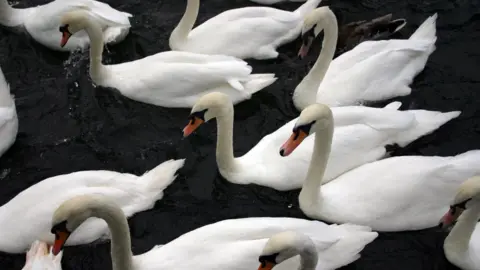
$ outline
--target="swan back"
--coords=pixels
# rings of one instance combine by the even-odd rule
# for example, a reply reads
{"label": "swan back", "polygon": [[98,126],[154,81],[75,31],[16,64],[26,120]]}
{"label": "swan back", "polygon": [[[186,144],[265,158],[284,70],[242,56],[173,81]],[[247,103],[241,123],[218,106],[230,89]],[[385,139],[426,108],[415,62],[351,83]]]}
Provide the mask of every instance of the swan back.
{"label": "swan back", "polygon": [[55,256],[51,253],[49,245],[47,243],[39,241],[35,241],[32,245],[28,251],[26,255],[26,261],[25,265],[21,270],[62,270],[61,263],[63,252],[62,252]]}
{"label": "swan back", "polygon": [[208,121],[213,118],[217,117],[222,116],[228,113],[233,113],[233,109],[232,102],[229,97],[229,96],[223,93],[219,92],[211,92],[200,97],[191,110],[191,114],[200,113],[198,112],[203,112],[204,121]]}

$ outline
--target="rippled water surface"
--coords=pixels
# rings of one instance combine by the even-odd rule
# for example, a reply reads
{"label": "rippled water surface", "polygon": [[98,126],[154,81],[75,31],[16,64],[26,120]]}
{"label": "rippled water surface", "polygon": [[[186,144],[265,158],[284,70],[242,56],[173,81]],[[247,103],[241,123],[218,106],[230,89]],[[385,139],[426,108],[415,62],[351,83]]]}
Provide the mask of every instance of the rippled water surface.
{"label": "rippled water surface", "polygon": [[[166,190],[164,199],[158,202],[154,209],[140,213],[129,220],[134,254],[144,253],[156,244],[163,244],[187,232],[203,225],[228,218],[272,216],[304,217],[297,204],[298,191],[280,192],[257,186],[241,186],[228,183],[218,175],[214,158],[216,134],[215,123],[209,123],[190,138],[184,140],[181,133],[190,110],[161,108],[129,100],[104,89],[94,89],[87,73],[88,53],[71,55],[49,51],[23,35],[0,28],[0,64],[15,96],[20,120],[20,129],[16,143],[0,160],[0,204],[4,204],[21,191],[47,177],[82,170],[104,169],[141,174],[169,158],[188,158],[177,180]],[[333,0],[330,6],[341,11],[347,21],[371,18],[393,12],[395,17],[406,17],[409,24],[402,30],[401,37],[408,37],[424,19],[435,12],[439,12],[437,49],[430,58],[424,71],[414,80],[412,96],[400,99],[404,108],[419,108],[445,111],[462,109],[461,116],[432,134],[395,153],[399,155],[452,155],[480,147],[479,76],[478,70],[480,41],[479,1],[453,0],[371,0],[355,1]],[[275,72],[280,79],[248,101],[235,107],[235,151],[238,156],[245,153],[263,137],[298,115],[291,102],[291,93],[316,58],[314,53],[306,60],[296,60],[293,65],[282,60],[264,61],[250,61],[256,73]],[[121,63],[168,50],[168,36],[184,12],[186,0],[107,0],[111,6],[134,14],[131,33],[125,41],[118,45],[109,47],[104,54],[104,63]],[[344,269],[411,269],[455,269],[443,256],[442,245],[445,234],[432,230],[383,234],[362,252],[362,258]],[[63,269],[110,269],[108,243],[94,246],[68,247],[64,254]],[[252,4],[245,0],[202,0],[199,18],[202,22],[222,11]],[[24,263],[24,255],[0,254],[1,269],[21,269]],[[282,52],[293,58],[299,47],[299,40],[281,48]],[[45,3],[45,0],[20,1],[19,6],[25,7]],[[291,11],[299,4],[289,3],[277,6]]]}

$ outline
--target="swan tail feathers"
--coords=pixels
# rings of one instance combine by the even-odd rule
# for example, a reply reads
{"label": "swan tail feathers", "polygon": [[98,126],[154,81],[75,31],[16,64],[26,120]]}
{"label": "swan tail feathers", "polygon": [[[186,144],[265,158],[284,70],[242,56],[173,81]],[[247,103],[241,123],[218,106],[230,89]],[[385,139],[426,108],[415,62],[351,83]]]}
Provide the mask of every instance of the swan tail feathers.
{"label": "swan tail feathers", "polygon": [[253,74],[249,75],[247,79],[243,81],[243,86],[246,92],[250,95],[251,95],[259,91],[275,82],[277,79],[273,73],[266,73],[264,74]]}
{"label": "swan tail feathers", "polygon": [[176,172],[184,166],[185,159],[181,159],[175,160],[171,159],[162,163],[151,170],[143,174],[139,179],[142,183],[146,193],[149,194],[153,193],[157,195],[155,201],[163,197],[163,190],[171,184],[175,180],[177,176]]}
{"label": "swan tail feathers", "polygon": [[386,105],[384,108],[388,109],[397,110],[401,107],[402,103],[398,101],[393,101],[395,102],[392,102]]}
{"label": "swan tail feathers", "polygon": [[435,45],[436,39],[437,41],[436,30],[436,21],[438,16],[436,12],[435,14],[426,19],[419,27],[411,36],[408,40],[422,40],[426,41],[430,44],[429,53],[431,53],[436,49]]}
{"label": "swan tail feathers", "polygon": [[345,223],[347,224],[336,225],[338,230],[339,236],[340,237],[339,241],[326,250],[318,254],[323,264],[322,267],[325,269],[335,269],[349,264],[360,258],[360,253],[364,248],[368,244],[378,237],[378,233],[372,231],[371,227],[352,224]]}
{"label": "swan tail feathers", "polygon": [[[307,14],[315,9],[320,4],[321,0],[309,0],[307,1],[294,11],[294,13],[298,13],[299,14],[303,17],[307,15]],[[297,2],[299,2],[298,0]]]}
{"label": "swan tail feathers", "polygon": [[443,113],[445,112],[422,110],[409,110],[408,112],[412,113],[415,117],[416,124],[412,125],[412,127],[396,136],[395,141],[399,146],[403,147],[407,145],[413,141],[421,137],[429,134],[433,132],[449,121],[458,117],[462,113],[459,111],[454,111]]}
{"label": "swan tail feathers", "polygon": [[441,173],[445,177],[449,177],[454,179],[459,178],[459,175],[461,175],[463,179],[467,179],[476,175],[480,174],[480,168],[478,165],[480,158],[480,150],[471,150],[466,152],[452,157],[449,163],[452,167],[448,166],[450,167]]}

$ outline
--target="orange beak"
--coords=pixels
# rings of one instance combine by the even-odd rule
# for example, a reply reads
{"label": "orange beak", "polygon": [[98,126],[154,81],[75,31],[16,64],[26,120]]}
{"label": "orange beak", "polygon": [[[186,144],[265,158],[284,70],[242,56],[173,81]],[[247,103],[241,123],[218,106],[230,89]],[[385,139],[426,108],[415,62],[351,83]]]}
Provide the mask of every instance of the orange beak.
{"label": "orange beak", "polygon": [[200,125],[204,123],[205,122],[201,119],[197,117],[193,116],[193,117],[187,125],[183,130],[184,137],[186,137],[188,136],[196,130]]}
{"label": "orange beak", "polygon": [[308,53],[312,43],[313,43],[314,38],[312,37],[308,37],[308,39],[305,44],[305,42],[303,42],[301,47],[298,53],[298,56],[303,59]]}
{"label": "orange beak", "polygon": [[58,231],[55,235],[55,241],[52,250],[53,255],[55,255],[55,256],[59,254],[63,248],[67,240],[70,235],[70,233],[62,231]]}
{"label": "orange beak", "polygon": [[274,269],[272,268],[276,265],[271,262],[266,262],[265,264],[261,264],[258,269],[259,270],[269,270]]}
{"label": "orange beak", "polygon": [[464,209],[457,207],[453,208],[452,210],[452,208],[444,215],[440,221],[440,224],[444,229],[449,227],[450,226],[457,220],[464,210]]}
{"label": "orange beak", "polygon": [[65,31],[66,32],[62,32],[62,37],[60,45],[63,48],[65,46],[71,36],[71,34],[70,33]]}
{"label": "orange beak", "polygon": [[298,131],[293,133],[288,140],[284,143],[280,149],[280,155],[283,156],[287,156],[291,154],[301,143],[308,135],[303,131],[299,129]]}

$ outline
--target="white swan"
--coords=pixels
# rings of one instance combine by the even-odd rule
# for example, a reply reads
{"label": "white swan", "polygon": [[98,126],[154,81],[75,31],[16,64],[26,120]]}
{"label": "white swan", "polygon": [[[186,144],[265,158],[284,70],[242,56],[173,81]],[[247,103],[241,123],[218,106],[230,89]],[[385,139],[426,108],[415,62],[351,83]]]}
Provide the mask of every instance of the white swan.
{"label": "white swan", "polygon": [[18,129],[18,118],[15,103],[13,97],[10,92],[10,88],[0,67],[0,157],[8,150],[15,141],[17,135]]}
{"label": "white swan", "polygon": [[[125,215],[129,217],[138,212],[152,208],[155,202],[163,197],[163,190],[175,179],[177,170],[183,166],[185,160],[168,160],[141,176],[110,171],[81,171],[48,178],[34,185],[23,191],[0,208],[0,251],[12,253],[24,253],[34,241],[38,240],[49,243],[53,242],[54,238],[50,231],[50,222],[55,208],[68,199],[82,194],[102,194],[117,202]],[[106,225],[102,220],[92,219],[81,226],[75,234],[68,240],[67,245],[76,245],[89,243],[98,239],[108,237],[108,230]]]}
{"label": "white swan", "polygon": [[[312,239],[301,233],[293,231],[286,231],[273,235],[267,242],[259,258],[260,265],[258,270],[272,270],[273,268],[278,269],[288,269],[282,264],[285,263],[290,259],[298,255],[300,259],[298,270],[313,270],[317,269],[318,261],[318,253]],[[318,269],[326,269],[322,266],[319,266]]]}
{"label": "white swan", "polygon": [[26,261],[24,266],[21,270],[62,270],[61,264],[61,260],[64,252],[60,252],[56,257],[51,251],[51,247],[47,243],[39,241],[35,241],[31,246],[26,255]]}
{"label": "white swan", "polygon": [[[112,234],[111,249],[113,270],[195,269],[202,270],[222,269],[251,270],[258,267],[258,257],[269,238],[273,235],[285,231],[298,231],[310,237],[319,253],[319,264],[324,269],[335,269],[352,262],[360,257],[359,253],[365,245],[373,241],[379,235],[368,227],[347,224],[337,225],[328,225],[322,222],[293,218],[249,218],[225,220],[199,228],[187,233],[160,247],[158,246],[143,254],[132,256],[129,230],[127,221],[123,213],[115,202],[103,196],[96,196],[90,195],[73,198],[63,203],[55,212],[52,219],[52,231],[55,235],[55,241],[52,251],[54,255],[62,250],[64,241],[88,218],[95,217],[106,220]],[[293,269],[298,263],[298,258],[294,258],[276,269]]]}
{"label": "white swan", "polygon": [[63,35],[58,30],[61,16],[66,12],[77,9],[81,9],[90,14],[93,19],[101,26],[101,34],[106,43],[117,43],[123,40],[129,32],[130,26],[129,18],[131,14],[113,9],[108,4],[91,0],[56,0],[47,4],[30,8],[20,9],[13,8],[8,4],[7,0],[0,0],[0,24],[10,27],[19,27],[23,28],[38,42],[51,49],[61,51],[71,51],[88,47],[89,43],[89,39],[85,31],[80,31],[70,38],[69,44],[65,46],[61,46],[59,42]]}
{"label": "white swan", "polygon": [[480,150],[474,150],[451,157],[402,156],[389,158],[367,164],[346,172],[327,184],[322,185],[322,180],[330,151],[332,141],[334,124],[332,112],[328,106],[321,104],[314,104],[302,111],[293,129],[293,134],[281,148],[280,155],[288,155],[310,134],[315,133],[314,148],[308,172],[299,196],[299,205],[303,212],[311,218],[325,220],[336,223],[351,223],[369,226],[378,231],[395,231],[423,229],[438,225],[438,219],[447,209],[448,200],[454,195],[459,185],[471,176],[480,173],[480,167],[477,166],[480,159]]}
{"label": "white swan", "polygon": [[[184,136],[188,136],[204,122],[213,118],[217,118],[217,133],[218,131],[216,158],[218,167],[222,176],[232,183],[241,184],[256,184],[273,188],[279,190],[289,190],[302,187],[313,151],[314,137],[307,138],[297,151],[287,158],[283,158],[278,155],[278,148],[290,134],[297,119],[292,120],[275,131],[265,136],[248,152],[242,156],[235,158],[233,154],[233,132],[234,110],[233,105],[226,95],[219,93],[209,93],[199,99],[192,109],[189,123],[184,130]],[[446,122],[458,116],[460,111],[445,113],[421,110],[398,111],[399,102],[393,102],[385,108],[375,108],[359,106],[349,106],[332,108],[335,120],[335,134],[332,144],[332,151],[325,176],[324,183],[334,179],[341,174],[360,165],[385,157],[386,153],[385,145],[394,144],[404,146],[422,136],[432,132]]]}
{"label": "white swan", "polygon": [[464,270],[476,270],[480,269],[480,258],[478,254],[480,254],[480,223],[477,222],[480,218],[480,175],[469,179],[461,185],[451,205],[449,210],[444,216],[441,221],[442,227],[450,227],[455,221],[456,223],[444,242],[444,253],[449,261],[458,267]]}
{"label": "white swan", "polygon": [[116,89],[123,95],[134,100],[164,107],[191,107],[199,96],[212,91],[219,91],[228,94],[236,104],[250,98],[252,94],[273,83],[276,79],[274,74],[251,74],[252,68],[244,61],[230,56],[214,55],[206,55],[184,52],[178,52],[172,51],[159,53],[134,61],[111,65],[103,65],[101,61],[103,48],[101,31],[100,27],[87,12],[80,10],[66,13],[62,19],[62,27],[60,28],[67,40],[70,35],[84,29],[88,34],[92,42],[90,50],[90,76],[95,84]]}
{"label": "white swan", "polygon": [[293,95],[293,102],[297,109],[301,110],[316,102],[332,106],[357,105],[364,102],[383,100],[399,96],[409,95],[411,91],[410,85],[416,75],[423,70],[430,54],[435,50],[436,32],[436,22],[437,14],[430,17],[406,40],[398,40],[394,39],[379,41],[367,41],[363,42],[351,50],[341,55],[332,61],[335,52],[338,35],[338,27],[336,17],[328,7],[320,7],[307,15],[302,31],[303,45],[300,51],[300,55],[305,55],[312,40],[320,31],[324,30],[324,37],[322,50],[313,67],[296,88]]}
{"label": "white swan", "polygon": [[259,60],[276,58],[279,54],[276,49],[281,45],[292,41],[300,35],[304,16],[318,6],[321,0],[309,0],[293,12],[281,10],[269,7],[248,7],[228,10],[206,21],[192,30],[198,15],[200,0],[188,0],[186,10],[178,25],[172,32],[169,41],[170,49],[177,51],[186,51],[205,54],[218,54],[234,56],[241,59],[254,58]]}

